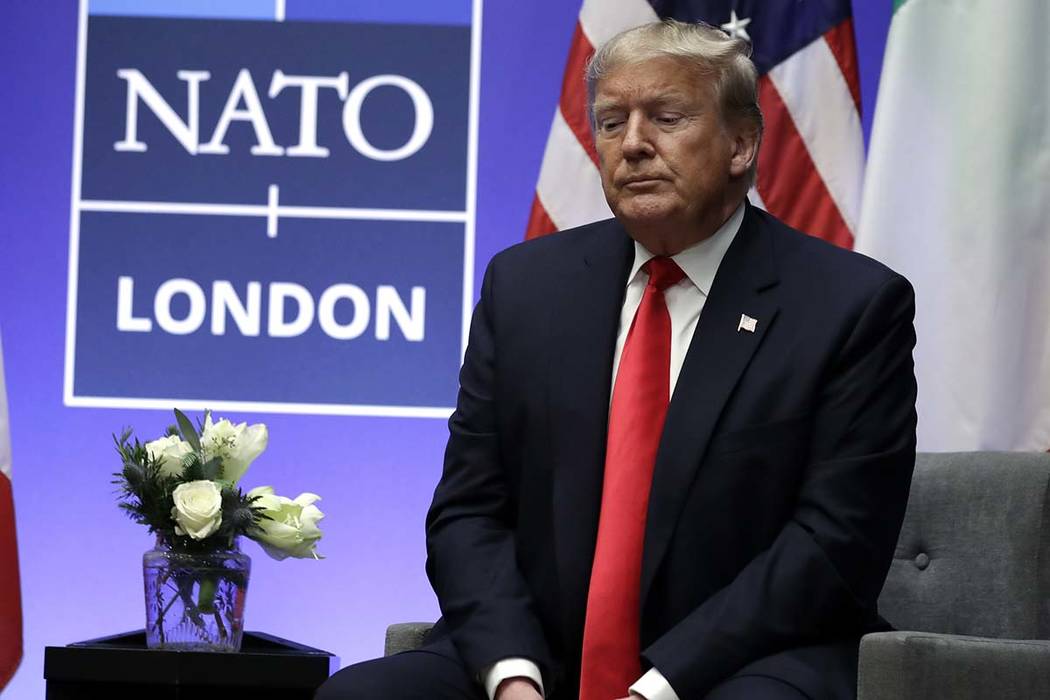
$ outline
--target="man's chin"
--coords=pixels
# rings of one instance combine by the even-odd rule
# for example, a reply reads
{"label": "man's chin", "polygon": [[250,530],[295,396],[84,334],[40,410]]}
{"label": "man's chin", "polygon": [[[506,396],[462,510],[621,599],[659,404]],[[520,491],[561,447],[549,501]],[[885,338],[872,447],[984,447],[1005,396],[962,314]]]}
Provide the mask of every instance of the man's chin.
{"label": "man's chin", "polygon": [[680,217],[680,210],[676,207],[660,202],[633,202],[614,210],[616,217],[624,224],[629,227],[635,226],[644,227],[656,227],[670,224]]}

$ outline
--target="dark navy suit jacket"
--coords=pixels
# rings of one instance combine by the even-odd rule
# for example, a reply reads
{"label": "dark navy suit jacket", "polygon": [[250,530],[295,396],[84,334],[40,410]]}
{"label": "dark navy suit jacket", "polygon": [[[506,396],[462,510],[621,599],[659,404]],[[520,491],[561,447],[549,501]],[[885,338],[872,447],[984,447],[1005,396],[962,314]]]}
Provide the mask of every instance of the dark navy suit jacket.
{"label": "dark navy suit jacket", "polygon": [[[715,277],[672,397],[656,463],[645,533],[641,609],[643,667],[656,666],[682,698],[700,698],[718,682],[765,658],[790,658],[792,650],[833,643],[855,648],[861,633],[884,626],[875,610],[904,514],[915,452],[914,299],[907,280],[875,261],[801,234],[751,205]],[[503,657],[530,657],[542,669],[549,698],[575,698],[587,591],[599,513],[614,347],[626,281],[634,256],[633,243],[617,220],[608,220],[519,245],[497,255],[488,267],[471,328],[444,467],[427,520],[428,571],[444,616],[430,639],[434,648],[454,653],[475,673]],[[738,328],[742,313],[758,320],[753,332]],[[804,668],[795,685],[810,684]]]}

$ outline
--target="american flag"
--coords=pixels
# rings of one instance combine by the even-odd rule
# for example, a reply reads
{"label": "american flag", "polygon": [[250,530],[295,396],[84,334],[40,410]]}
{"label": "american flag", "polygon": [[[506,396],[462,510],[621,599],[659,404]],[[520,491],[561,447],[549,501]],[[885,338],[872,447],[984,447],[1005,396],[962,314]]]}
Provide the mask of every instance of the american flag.
{"label": "american flag", "polygon": [[584,0],[570,48],[559,105],[550,131],[526,234],[526,239],[610,217],[597,173],[597,157],[589,127],[583,78],[585,65],[595,48],[625,29],[668,17],[683,21],[701,20],[750,41],[759,75],[759,95],[766,126],[759,156],[757,183],[750,193],[751,200],[795,228],[848,248],[852,246],[858,220],[864,165],[864,151],[860,112],[860,89],[850,0]]}

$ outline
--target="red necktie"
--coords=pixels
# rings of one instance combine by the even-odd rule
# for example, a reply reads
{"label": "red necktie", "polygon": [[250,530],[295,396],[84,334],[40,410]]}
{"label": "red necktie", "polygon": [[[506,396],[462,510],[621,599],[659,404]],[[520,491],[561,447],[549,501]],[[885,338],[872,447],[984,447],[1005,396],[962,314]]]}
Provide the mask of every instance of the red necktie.
{"label": "red necktie", "polygon": [[650,277],[625,343],[615,381],[610,412],[602,498],[597,539],[588,594],[582,652],[580,700],[612,700],[626,696],[628,688],[640,676],[640,587],[642,554],[647,507],[655,460],[669,401],[671,325],[663,291],[683,278],[684,273],[671,258],[655,257],[642,266]]}

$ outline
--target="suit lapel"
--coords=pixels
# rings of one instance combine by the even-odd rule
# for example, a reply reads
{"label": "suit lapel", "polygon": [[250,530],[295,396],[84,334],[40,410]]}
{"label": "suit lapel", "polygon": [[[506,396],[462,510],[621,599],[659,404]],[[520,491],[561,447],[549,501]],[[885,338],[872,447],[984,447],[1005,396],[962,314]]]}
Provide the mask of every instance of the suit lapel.
{"label": "suit lapel", "polygon": [[[771,240],[749,204],[741,228],[721,263],[697,325],[671,400],[657,457],[649,502],[643,558],[641,599],[644,604],[659,564],[665,553],[710,437],[726,403],[778,312],[778,307],[770,288],[777,283]],[[753,332],[738,328],[743,314],[758,320]]]}
{"label": "suit lapel", "polygon": [[573,638],[573,630],[582,630],[592,552],[595,544],[601,495],[613,355],[627,275],[634,258],[633,242],[617,222],[605,222],[586,240],[581,254],[569,257],[567,269],[560,282],[562,286],[553,297],[561,305],[552,311],[548,396],[553,484],[552,522],[555,544],[555,558],[565,606],[562,616],[568,640]]}

